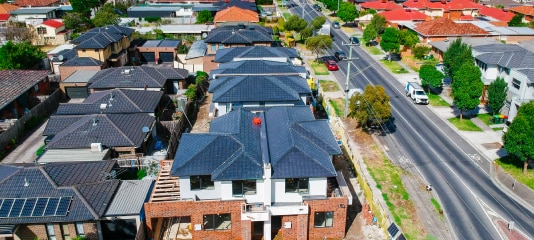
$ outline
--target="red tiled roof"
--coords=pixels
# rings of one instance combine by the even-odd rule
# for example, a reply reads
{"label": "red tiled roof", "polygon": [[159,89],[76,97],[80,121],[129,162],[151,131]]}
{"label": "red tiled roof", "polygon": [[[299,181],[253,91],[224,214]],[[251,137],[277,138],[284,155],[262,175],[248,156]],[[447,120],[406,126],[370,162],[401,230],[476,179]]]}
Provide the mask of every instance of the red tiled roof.
{"label": "red tiled roof", "polygon": [[383,2],[381,1],[375,1],[371,2],[367,2],[361,3],[361,7],[367,9],[382,10],[386,10],[401,9],[402,7],[390,1]]}
{"label": "red tiled roof", "polygon": [[452,10],[475,9],[479,9],[483,7],[483,6],[474,2],[467,0],[456,0],[436,2],[431,2],[427,0],[409,0],[405,2],[404,1],[403,6],[412,8],[423,9],[435,9]]}
{"label": "red tiled roof", "polygon": [[10,15],[11,14],[0,14],[0,21],[7,21],[9,19]]}
{"label": "red tiled roof", "polygon": [[31,6],[34,7],[46,7],[50,6],[59,5],[60,0],[16,0],[13,4],[18,6],[25,7]]}
{"label": "red tiled roof", "polygon": [[51,19],[46,21],[45,21],[41,24],[46,25],[54,28],[58,28],[64,25],[63,22],[58,21]]}
{"label": "red tiled roof", "polygon": [[534,14],[534,6],[516,6],[518,7],[514,7],[507,9],[510,11],[517,12],[515,13],[520,13],[524,15],[528,15],[533,16]]}
{"label": "red tiled roof", "polygon": [[387,11],[379,13],[378,14],[382,15],[386,20],[387,21],[422,21],[426,20],[427,16],[427,15],[416,10],[406,9],[394,9],[396,10]]}
{"label": "red tiled roof", "polygon": [[488,16],[501,21],[508,22],[513,18],[515,14],[511,12],[505,11],[502,9],[490,7],[484,7],[480,9],[480,14],[484,16]]}
{"label": "red tiled roof", "polygon": [[8,14],[12,11],[20,8],[21,7],[10,4],[6,3],[2,3],[1,5],[0,3],[0,14]]}
{"label": "red tiled roof", "polygon": [[446,18],[437,18],[437,19],[425,22],[417,23],[414,30],[425,36],[451,36],[474,35],[481,35],[488,34],[488,32],[470,23],[456,23]]}
{"label": "red tiled roof", "polygon": [[472,20],[470,21],[474,20],[473,16],[469,15],[462,15],[461,17],[460,15],[460,20],[467,21]]}
{"label": "red tiled roof", "polygon": [[254,12],[254,11],[242,9],[238,7],[233,6],[217,12],[214,18],[214,22],[233,22],[238,21],[255,22],[259,22],[259,18],[258,13]]}

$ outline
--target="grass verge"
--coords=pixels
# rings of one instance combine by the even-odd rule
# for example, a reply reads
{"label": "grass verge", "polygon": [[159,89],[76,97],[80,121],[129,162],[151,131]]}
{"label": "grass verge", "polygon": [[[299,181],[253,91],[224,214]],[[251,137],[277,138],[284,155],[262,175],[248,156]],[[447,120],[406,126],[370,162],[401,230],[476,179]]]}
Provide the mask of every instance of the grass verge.
{"label": "grass verge", "polygon": [[287,20],[292,16],[292,14],[287,12],[284,12],[283,15],[284,19]]}
{"label": "grass verge", "polygon": [[428,96],[430,105],[440,107],[450,107],[450,104],[444,100],[438,95],[431,92],[426,95]]}
{"label": "grass verge", "polygon": [[375,46],[365,46],[365,44],[361,45],[363,48],[367,50],[370,54],[374,55],[378,55],[383,54],[381,50]]}
{"label": "grass verge", "polygon": [[396,167],[386,158],[383,155],[377,145],[373,144],[372,148],[374,152],[379,152],[381,159],[365,159],[371,177],[375,180],[377,187],[381,190],[383,198],[396,223],[400,226],[407,239],[424,239],[424,232],[421,231],[414,205],[410,198],[408,193],[404,187],[401,179],[401,175],[404,174],[403,170]]}
{"label": "grass verge", "polygon": [[386,67],[393,73],[395,74],[399,74],[408,73],[408,71],[401,66],[396,62],[394,61],[380,60],[381,63]]}
{"label": "grass verge", "polygon": [[335,98],[337,99],[331,99],[329,100],[329,104],[331,105],[335,112],[336,116],[338,116],[339,117],[344,115],[344,103],[343,99],[339,98]]}
{"label": "grass verge", "polygon": [[320,80],[319,83],[323,92],[333,92],[340,91],[340,89],[337,83],[333,81],[325,80]]}
{"label": "grass verge", "polygon": [[328,70],[324,64],[315,62],[316,61],[309,61],[308,63],[311,67],[316,75],[329,75],[329,71]]}
{"label": "grass verge", "polygon": [[454,117],[456,118],[451,118],[447,120],[452,124],[458,129],[464,131],[476,131],[481,132],[482,130],[471,121],[471,120],[464,117],[462,122],[459,117]]}
{"label": "grass verge", "polygon": [[443,211],[439,203],[436,199],[432,198],[431,197],[431,201],[434,206],[440,215],[441,216],[443,216]]}
{"label": "grass verge", "polygon": [[524,184],[530,188],[530,189],[534,189],[534,171],[528,169],[527,174],[523,174],[522,171],[524,162],[518,158],[514,156],[505,156],[495,161],[499,167],[501,167],[505,172],[509,174],[513,177],[519,182]]}
{"label": "grass verge", "polygon": [[488,126],[492,124],[491,122],[492,120],[492,115],[488,114],[479,114],[478,113],[477,118],[484,122]]}

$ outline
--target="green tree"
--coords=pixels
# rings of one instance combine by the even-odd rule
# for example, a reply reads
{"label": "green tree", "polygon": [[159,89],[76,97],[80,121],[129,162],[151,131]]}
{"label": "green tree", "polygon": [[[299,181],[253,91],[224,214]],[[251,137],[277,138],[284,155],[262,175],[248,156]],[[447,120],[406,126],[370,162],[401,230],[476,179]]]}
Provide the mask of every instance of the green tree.
{"label": "green tree", "polygon": [[488,105],[493,115],[494,114],[499,113],[500,110],[503,106],[505,102],[508,90],[507,85],[503,78],[499,77],[497,77],[497,79],[491,83],[488,87],[488,97],[489,101]]}
{"label": "green tree", "polygon": [[105,4],[102,8],[97,11],[96,10],[95,16],[92,20],[95,27],[101,27],[109,25],[117,25],[120,21],[120,15],[117,14],[112,4],[108,3],[109,4]]}
{"label": "green tree", "polygon": [[403,30],[399,32],[400,36],[400,44],[406,47],[412,48],[417,45],[416,44],[420,42],[419,38],[416,33],[412,32],[414,31],[403,29],[405,30]]}
{"label": "green tree", "polygon": [[305,28],[306,28],[307,24],[306,20],[305,20],[301,18],[297,15],[292,15],[287,21],[284,26],[285,30],[288,31],[294,31],[299,32]]}
{"label": "green tree", "polygon": [[391,53],[395,53],[399,52],[400,46],[399,42],[400,42],[399,30],[395,28],[390,27],[385,29],[381,39],[380,46],[383,50]]}
{"label": "green tree", "polygon": [[425,54],[426,54],[431,50],[430,47],[424,46],[425,45],[420,45],[413,48],[412,52],[415,58],[418,59],[423,59]]}
{"label": "green tree", "polygon": [[425,86],[435,88],[439,87],[442,83],[442,80],[444,76],[439,70],[437,70],[435,66],[430,64],[425,64],[420,68],[419,73],[419,78],[421,78],[422,85]]}
{"label": "green tree", "polygon": [[477,107],[480,103],[480,97],[481,97],[484,85],[481,79],[481,74],[480,70],[477,66],[472,63],[466,62],[455,73],[453,77],[454,80],[451,85],[453,98],[454,103],[460,111],[460,121],[463,121],[463,111],[467,110],[471,110]]}
{"label": "green tree", "polygon": [[315,18],[311,21],[311,23],[310,24],[314,31],[315,30],[319,30],[326,21],[326,18],[323,16],[319,16]]}
{"label": "green tree", "polygon": [[358,12],[355,5],[349,2],[341,2],[339,11],[336,13],[339,18],[343,21],[345,22],[349,22],[354,21],[355,18],[358,17]]}
{"label": "green tree", "polygon": [[194,101],[196,99],[197,95],[197,88],[195,84],[190,84],[184,94],[185,94],[188,100],[190,101]]}
{"label": "green tree", "polygon": [[534,135],[534,121],[531,120],[534,118],[534,102],[532,101],[523,104],[519,107],[517,115],[514,118],[503,138],[504,147],[508,154],[516,156],[522,161],[524,162],[523,167],[523,174],[527,173],[528,166],[534,156]]}
{"label": "green tree", "polygon": [[78,12],[67,12],[63,17],[63,21],[65,25],[65,28],[70,29],[72,29],[76,32],[84,32],[92,28],[92,24],[90,20],[85,14]]}
{"label": "green tree", "polygon": [[97,8],[101,4],[99,0],[71,0],[69,1],[72,7],[74,12],[82,13],[86,15],[87,16],[89,15],[92,9]]}
{"label": "green tree", "polygon": [[306,48],[316,54],[318,60],[320,54],[324,54],[327,49],[331,49],[332,48],[332,44],[333,42],[331,37],[327,35],[320,35],[316,36],[310,37],[306,40]]}
{"label": "green tree", "polygon": [[307,27],[300,31],[301,37],[304,40],[312,36],[313,35],[313,31],[314,31],[312,27],[310,26]]}
{"label": "green tree", "polygon": [[508,22],[508,26],[513,27],[518,27],[525,26],[525,25],[522,20],[523,20],[524,15],[520,13],[516,13],[513,18]]}
{"label": "green tree", "polygon": [[375,27],[371,25],[366,25],[368,26],[364,29],[362,38],[365,43],[367,44],[370,42],[375,40],[377,36],[377,33]]}
{"label": "green tree", "polygon": [[197,18],[197,23],[199,23],[199,24],[213,21],[214,18],[211,11],[207,10],[203,10],[199,12]]}
{"label": "green tree", "polygon": [[387,122],[391,117],[390,97],[386,93],[384,88],[379,85],[375,86],[371,85],[367,85],[364,90],[363,94],[356,92],[351,98],[349,104],[349,117],[353,118],[357,120],[359,126],[367,127],[374,124],[380,123]]}
{"label": "green tree", "polygon": [[278,18],[277,23],[277,27],[279,31],[280,32],[284,32],[285,30],[284,25],[285,27],[285,20],[282,16],[282,18]]}
{"label": "green tree", "polygon": [[383,32],[385,28],[386,20],[382,15],[377,14],[373,14],[373,18],[372,16],[370,23],[368,24],[368,28],[370,24],[371,25],[375,28],[375,32],[379,35]]}
{"label": "green tree", "polygon": [[461,37],[452,42],[447,50],[444,54],[444,59],[443,63],[444,65],[443,69],[446,76],[451,77],[453,82],[454,80],[455,73],[464,63],[468,63],[474,65],[474,59],[472,55],[472,51],[471,46],[467,44],[462,42]]}
{"label": "green tree", "polygon": [[15,69],[33,69],[42,59],[46,57],[45,53],[41,51],[41,48],[37,46],[33,46],[30,42],[23,42],[15,44],[9,41],[0,48],[0,70]]}

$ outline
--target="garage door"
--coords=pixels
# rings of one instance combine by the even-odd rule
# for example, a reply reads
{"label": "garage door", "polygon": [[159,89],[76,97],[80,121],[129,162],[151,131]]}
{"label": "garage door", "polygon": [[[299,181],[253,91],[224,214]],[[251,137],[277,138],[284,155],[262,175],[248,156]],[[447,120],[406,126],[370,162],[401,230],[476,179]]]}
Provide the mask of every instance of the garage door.
{"label": "garage door", "polygon": [[159,53],[160,61],[163,62],[173,62],[174,60],[174,53],[172,52],[161,52]]}
{"label": "garage door", "polygon": [[85,87],[69,87],[71,88],[66,88],[66,93],[68,97],[73,98],[87,98],[88,94],[89,96],[88,89]]}
{"label": "garage door", "polygon": [[155,53],[153,52],[142,52],[141,55],[141,62],[145,63],[150,62],[154,63],[155,61]]}

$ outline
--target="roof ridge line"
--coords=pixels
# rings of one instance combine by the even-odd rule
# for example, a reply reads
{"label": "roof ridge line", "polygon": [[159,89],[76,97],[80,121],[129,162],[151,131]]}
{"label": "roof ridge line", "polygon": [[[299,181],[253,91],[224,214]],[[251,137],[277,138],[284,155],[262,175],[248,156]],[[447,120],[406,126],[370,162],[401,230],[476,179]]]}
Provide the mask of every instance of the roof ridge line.
{"label": "roof ridge line", "polygon": [[83,194],[78,190],[77,186],[73,186],[72,189],[76,194],[78,197],[86,207],[93,216],[95,220],[99,219],[100,217],[96,211],[94,209],[89,203]]}

